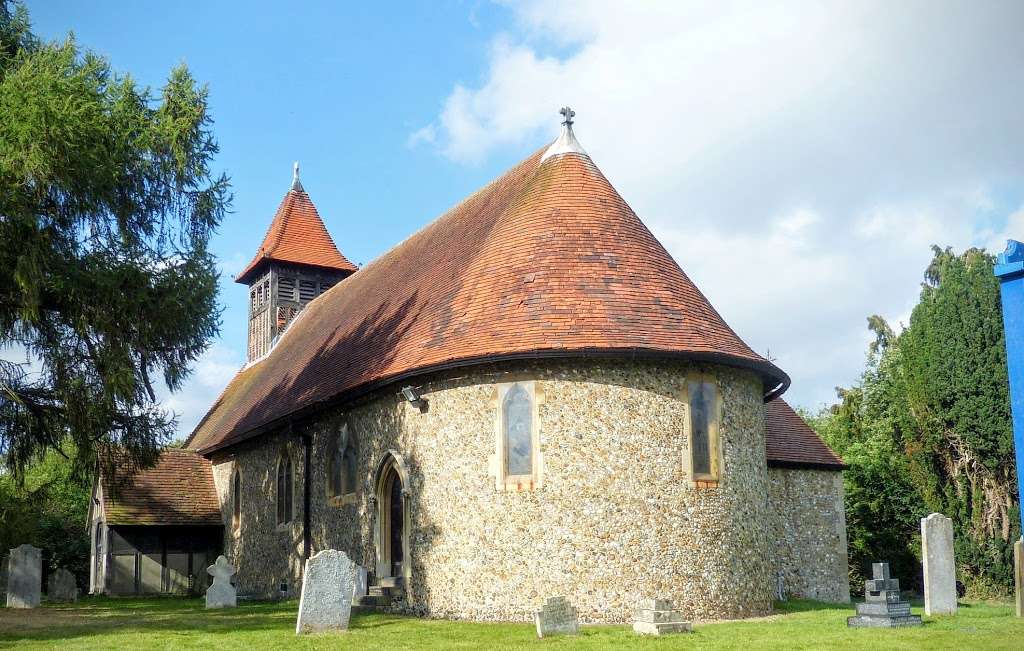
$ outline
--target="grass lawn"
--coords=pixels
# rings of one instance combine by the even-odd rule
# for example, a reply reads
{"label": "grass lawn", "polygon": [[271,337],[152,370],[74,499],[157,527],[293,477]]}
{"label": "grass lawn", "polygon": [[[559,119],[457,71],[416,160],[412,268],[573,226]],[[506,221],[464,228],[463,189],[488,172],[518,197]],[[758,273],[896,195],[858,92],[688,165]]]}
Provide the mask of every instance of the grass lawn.
{"label": "grass lawn", "polygon": [[177,649],[194,648],[237,649],[290,648],[313,649],[341,648],[352,649],[740,649],[747,651],[765,651],[769,649],[973,649],[1024,649],[1024,619],[1014,618],[1011,606],[963,602],[956,617],[926,618],[924,627],[899,630],[846,629],[845,619],[853,610],[804,600],[780,604],[778,614],[762,619],[698,625],[693,634],[652,638],[637,637],[627,626],[586,626],[579,637],[536,638],[532,625],[454,622],[377,614],[355,614],[348,632],[297,636],[293,633],[298,602],[250,603],[233,610],[205,611],[201,598],[87,598],[72,605],[49,605],[29,611],[0,608],[0,648],[37,649]]}

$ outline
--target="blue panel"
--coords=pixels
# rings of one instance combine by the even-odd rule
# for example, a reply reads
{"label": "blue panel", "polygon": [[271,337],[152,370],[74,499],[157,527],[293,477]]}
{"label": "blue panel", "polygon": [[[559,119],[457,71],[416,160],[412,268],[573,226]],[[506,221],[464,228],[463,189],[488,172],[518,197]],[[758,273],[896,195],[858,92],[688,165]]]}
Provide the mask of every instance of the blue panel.
{"label": "blue panel", "polygon": [[[1011,403],[1020,504],[1024,507],[1024,274],[1022,270],[1024,266],[1024,244],[1010,239],[1006,251],[998,256],[995,273],[1000,279],[1001,296],[1007,354],[1010,397]],[[1021,509],[1022,530],[1024,530],[1024,508]]]}

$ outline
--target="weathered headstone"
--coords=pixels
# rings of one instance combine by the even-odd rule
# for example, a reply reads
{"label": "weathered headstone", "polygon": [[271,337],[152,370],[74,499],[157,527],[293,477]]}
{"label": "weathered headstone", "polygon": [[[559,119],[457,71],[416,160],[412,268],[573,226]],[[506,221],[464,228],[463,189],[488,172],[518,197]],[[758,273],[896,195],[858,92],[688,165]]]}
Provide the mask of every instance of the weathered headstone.
{"label": "weathered headstone", "polygon": [[939,513],[933,513],[921,520],[922,549],[924,584],[925,614],[929,616],[957,614],[957,595],[953,540],[953,525],[952,520]]}
{"label": "weathered headstone", "polygon": [[232,608],[237,606],[237,591],[230,581],[232,576],[237,572],[236,568],[229,563],[224,555],[219,555],[214,564],[207,568],[207,573],[213,577],[213,582],[206,591],[206,608]]}
{"label": "weathered headstone", "polygon": [[634,620],[633,631],[643,635],[659,635],[673,633],[681,633],[693,631],[691,623],[684,620],[680,611],[674,609],[671,601],[663,599],[642,599]]}
{"label": "weathered headstone", "polygon": [[922,622],[921,617],[911,614],[909,602],[903,601],[900,592],[898,579],[891,578],[888,563],[872,563],[873,578],[865,581],[865,602],[856,604],[857,616],[847,617],[848,627],[884,628],[921,626]]}
{"label": "weathered headstone", "polygon": [[41,550],[29,544],[24,544],[16,548],[10,550],[8,561],[8,574],[6,602],[8,608],[33,608],[39,606],[41,595]]}
{"label": "weathered headstone", "polygon": [[328,630],[344,630],[348,628],[354,591],[354,565],[344,552],[333,550],[324,550],[306,560],[303,576],[302,590],[296,627],[296,634]]}
{"label": "weathered headstone", "polygon": [[550,635],[561,634],[567,634],[574,635],[579,633],[578,612],[564,597],[558,596],[547,599],[540,610],[535,612],[534,618],[538,637],[543,638]]}
{"label": "weathered headstone", "polygon": [[354,571],[353,601],[368,595],[368,580],[367,569],[360,565],[356,565]]}
{"label": "weathered headstone", "polygon": [[47,597],[49,601],[58,602],[73,602],[77,601],[79,592],[74,575],[65,568],[59,568],[48,577],[47,586]]}

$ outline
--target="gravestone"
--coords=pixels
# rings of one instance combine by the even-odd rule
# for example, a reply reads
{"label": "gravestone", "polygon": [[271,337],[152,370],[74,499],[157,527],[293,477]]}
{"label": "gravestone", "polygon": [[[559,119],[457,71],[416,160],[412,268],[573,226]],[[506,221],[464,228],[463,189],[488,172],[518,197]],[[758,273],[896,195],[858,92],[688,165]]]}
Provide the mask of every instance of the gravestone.
{"label": "gravestone", "polygon": [[213,582],[206,591],[206,608],[232,608],[237,606],[237,591],[230,581],[232,576],[236,574],[236,568],[229,563],[224,555],[219,555],[214,564],[207,568],[207,573],[213,577]]}
{"label": "gravestone", "polygon": [[8,573],[6,603],[8,608],[33,608],[39,606],[41,595],[41,550],[29,544],[24,544],[16,548],[10,550],[8,561]]}
{"label": "gravestone", "polygon": [[660,635],[672,633],[681,633],[693,631],[691,623],[684,620],[680,611],[674,609],[670,600],[660,599],[642,599],[635,617],[633,628],[634,632],[643,635]]}
{"label": "gravestone", "polygon": [[355,566],[345,553],[335,550],[323,550],[307,560],[305,564],[296,630],[296,634],[328,630],[344,630],[348,628],[354,591]]}
{"label": "gravestone", "polygon": [[47,597],[49,601],[56,602],[73,602],[77,601],[79,592],[74,575],[65,568],[60,568],[49,576],[47,584]]}
{"label": "gravestone", "polygon": [[562,634],[576,635],[579,631],[578,612],[564,597],[558,596],[547,599],[540,610],[535,612],[535,622],[538,639],[549,635]]}
{"label": "gravestone", "polygon": [[890,628],[920,626],[922,622],[921,617],[911,614],[909,602],[901,600],[898,579],[891,578],[888,563],[872,563],[873,578],[865,581],[865,602],[856,604],[857,615],[847,618],[848,627],[879,628]]}
{"label": "gravestone", "polygon": [[368,582],[367,569],[360,565],[356,565],[354,572],[353,601],[357,600],[368,595]]}
{"label": "gravestone", "polygon": [[922,549],[924,584],[925,614],[929,616],[957,614],[957,593],[953,541],[953,525],[952,520],[939,513],[934,513],[921,520]]}

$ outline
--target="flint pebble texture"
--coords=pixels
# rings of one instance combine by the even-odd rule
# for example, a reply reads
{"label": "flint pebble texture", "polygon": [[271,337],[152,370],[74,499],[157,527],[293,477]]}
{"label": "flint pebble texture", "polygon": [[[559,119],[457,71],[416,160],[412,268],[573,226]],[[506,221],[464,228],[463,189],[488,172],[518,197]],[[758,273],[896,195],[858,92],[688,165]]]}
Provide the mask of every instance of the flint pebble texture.
{"label": "flint pebble texture", "polygon": [[350,618],[354,585],[354,565],[344,552],[333,550],[323,550],[306,561],[296,628],[296,634],[329,630],[344,630],[348,628]]}
{"label": "flint pebble texture", "polygon": [[[843,596],[835,568],[845,561],[845,535],[839,538],[842,494],[839,473],[820,471],[809,480],[793,469],[781,505],[768,497],[772,484],[765,459],[763,385],[753,372],[725,367],[678,362],[551,360],[484,365],[421,378],[416,383],[430,407],[422,413],[388,389],[324,412],[302,430],[312,434],[311,535],[313,549],[340,549],[365,568],[377,568],[374,541],[376,468],[389,450],[401,454],[409,470],[409,580],[392,594],[394,611],[454,619],[529,621],[545,595],[564,594],[585,623],[631,623],[637,602],[645,593],[665,594],[690,620],[757,616],[770,613],[780,554],[775,532],[783,532],[787,544],[808,546],[786,556],[786,563],[807,565],[797,593]],[[226,527],[225,551],[241,569],[237,578],[240,594],[278,597],[280,583],[298,586],[302,545],[302,447],[298,436],[288,439],[282,431],[236,447],[214,457],[214,473],[227,522],[231,522],[230,481],[234,470],[240,471],[244,497],[240,527]],[[535,382],[542,467],[541,487],[530,490],[497,490],[493,462],[497,440],[497,384],[516,381]],[[682,459],[688,452],[688,406],[681,396],[689,372],[714,376],[721,395],[722,478],[716,486],[697,486],[684,473]],[[358,472],[356,493],[345,500],[327,498],[327,466],[343,423],[355,441]],[[292,459],[296,511],[287,525],[277,525],[275,516],[276,466],[285,453]],[[825,492],[823,496],[801,494],[803,490]],[[807,535],[790,530],[808,525]]]}
{"label": "flint pebble texture", "polygon": [[775,566],[778,570],[782,591],[786,598],[804,598],[828,602],[847,603],[851,602],[847,563],[847,541],[842,473],[833,471],[804,469],[768,468],[770,513],[769,536],[772,542]]}
{"label": "flint pebble texture", "polygon": [[41,550],[29,544],[24,544],[10,550],[8,561],[8,574],[6,602],[8,608],[34,608],[40,606],[42,573],[41,562]]}
{"label": "flint pebble texture", "polygon": [[925,614],[930,616],[957,614],[956,574],[954,556],[953,524],[951,519],[939,513],[933,513],[921,520],[922,549],[925,605]]}

